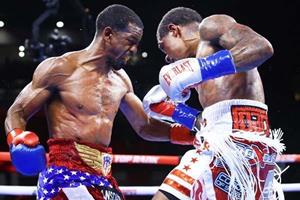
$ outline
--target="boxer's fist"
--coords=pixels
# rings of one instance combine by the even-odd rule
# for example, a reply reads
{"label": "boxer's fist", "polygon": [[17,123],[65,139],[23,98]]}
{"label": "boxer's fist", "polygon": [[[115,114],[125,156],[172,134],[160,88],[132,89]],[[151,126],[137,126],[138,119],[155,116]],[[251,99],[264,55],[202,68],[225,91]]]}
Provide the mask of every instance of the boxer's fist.
{"label": "boxer's fist", "polygon": [[165,120],[173,122],[173,120],[171,117],[171,115],[164,115],[166,114],[165,112],[172,112],[171,110],[173,109],[174,105],[170,104],[172,103],[170,101],[169,108],[166,108],[162,105],[159,104],[164,103],[168,100],[168,98],[166,94],[159,85],[155,85],[157,86],[152,87],[150,91],[146,94],[143,100],[143,105],[144,109],[147,114],[148,115],[154,118],[161,120]]}
{"label": "boxer's fist", "polygon": [[21,174],[31,176],[36,175],[46,167],[46,157],[45,150],[43,146],[39,145],[39,140],[38,136],[34,133],[29,131],[24,131],[20,129],[15,129],[8,133],[7,138],[7,142],[10,148],[10,152],[12,163]]}
{"label": "boxer's fist", "polygon": [[[169,99],[169,98],[163,90],[160,85],[155,85],[145,96],[143,100],[143,106],[146,113],[150,116],[157,119],[162,120],[167,120],[173,122],[174,122],[174,119],[172,119],[175,109],[178,103],[176,103],[173,101]],[[187,95],[183,100],[186,101],[190,96]]]}
{"label": "boxer's fist", "polygon": [[190,92],[189,88],[198,83],[202,80],[201,77],[200,67],[196,58],[188,58],[180,60],[179,60],[175,62],[168,65],[163,66],[160,71],[159,75],[159,79],[160,85],[164,91],[172,100],[177,101],[182,101],[182,99],[187,92],[191,93]]}
{"label": "boxer's fist", "polygon": [[159,75],[159,81],[162,88],[171,99],[175,101],[181,100],[187,90],[188,89],[204,81],[226,75],[236,73],[236,68],[230,51],[226,50],[221,50],[209,56],[202,58],[190,58],[182,59],[170,64],[163,67],[162,68]]}
{"label": "boxer's fist", "polygon": [[193,129],[197,117],[200,113],[201,112],[197,110],[186,105],[182,103],[179,103],[169,100],[166,94],[159,85],[156,85],[147,93],[143,100],[143,104],[145,112],[150,116],[161,120],[167,120],[172,122],[176,122],[185,126],[189,128],[189,129]]}

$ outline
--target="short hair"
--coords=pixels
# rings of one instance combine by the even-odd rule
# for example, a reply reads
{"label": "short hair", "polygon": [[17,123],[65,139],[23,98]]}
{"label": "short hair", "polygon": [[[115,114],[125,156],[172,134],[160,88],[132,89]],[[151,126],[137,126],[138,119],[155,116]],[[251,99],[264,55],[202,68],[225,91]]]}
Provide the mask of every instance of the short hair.
{"label": "short hair", "polygon": [[196,11],[192,9],[184,7],[176,7],[178,8],[174,8],[167,12],[163,17],[158,26],[157,33],[157,39],[160,39],[167,35],[169,31],[168,26],[168,25],[172,23],[176,25],[187,25],[191,23],[196,22],[200,23],[202,20],[202,18],[200,14]]}
{"label": "short hair", "polygon": [[131,23],[137,26],[143,30],[144,26],[140,18],[134,11],[127,7],[123,5],[118,4],[114,4],[110,6],[109,6],[99,13],[96,20],[96,34],[103,31],[104,28],[109,26],[110,27],[114,30],[116,31],[120,31],[124,30],[128,27],[129,23]]}

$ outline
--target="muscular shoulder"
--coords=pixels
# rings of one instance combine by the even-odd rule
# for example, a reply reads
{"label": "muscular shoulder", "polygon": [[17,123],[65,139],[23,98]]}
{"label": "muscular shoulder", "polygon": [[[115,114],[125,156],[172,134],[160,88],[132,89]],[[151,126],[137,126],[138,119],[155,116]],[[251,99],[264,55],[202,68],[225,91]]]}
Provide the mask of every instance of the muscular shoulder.
{"label": "muscular shoulder", "polygon": [[33,81],[32,79],[33,84],[37,87],[54,87],[73,73],[75,66],[69,61],[68,56],[61,56],[59,57],[55,57],[49,58],[40,63],[36,69],[33,75]]}
{"label": "muscular shoulder", "polygon": [[230,17],[232,16],[217,14],[219,15],[212,15],[203,19],[199,26],[200,35],[202,40],[212,41],[217,39],[225,33],[236,24],[237,24],[234,18]]}
{"label": "muscular shoulder", "polygon": [[123,80],[123,81],[128,91],[129,92],[133,92],[133,88],[132,83],[130,78],[126,72],[125,70],[121,69],[117,71],[114,72]]}

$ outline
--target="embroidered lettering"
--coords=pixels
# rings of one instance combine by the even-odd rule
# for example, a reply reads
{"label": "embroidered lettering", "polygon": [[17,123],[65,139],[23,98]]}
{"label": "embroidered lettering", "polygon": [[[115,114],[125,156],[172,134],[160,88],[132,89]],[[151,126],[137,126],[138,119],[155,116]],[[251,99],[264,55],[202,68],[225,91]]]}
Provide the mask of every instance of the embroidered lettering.
{"label": "embroidered lettering", "polygon": [[189,60],[185,60],[185,61],[179,63],[175,65],[173,63],[173,67],[168,71],[164,74],[162,75],[167,84],[170,85],[171,82],[174,77],[184,72],[189,72],[187,71],[194,72],[194,69],[193,69]]}

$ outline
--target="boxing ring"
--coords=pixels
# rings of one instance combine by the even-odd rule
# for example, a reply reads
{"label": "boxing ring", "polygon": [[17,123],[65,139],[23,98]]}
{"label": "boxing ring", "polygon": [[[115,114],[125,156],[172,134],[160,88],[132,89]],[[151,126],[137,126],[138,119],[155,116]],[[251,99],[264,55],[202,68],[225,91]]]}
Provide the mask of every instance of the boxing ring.
{"label": "boxing ring", "polygon": [[[181,156],[157,155],[134,155],[114,154],[113,157],[113,163],[118,164],[141,164],[164,165],[176,165],[179,163]],[[16,186],[0,185],[0,195],[27,195],[29,196],[36,195],[36,186]],[[127,196],[140,196],[153,195],[158,190],[159,186],[120,186],[121,191]],[[300,163],[300,154],[284,154],[277,157],[276,162],[279,163]],[[282,185],[284,192],[300,192],[300,183],[282,183]],[[10,156],[8,152],[0,152],[0,162],[10,162]]]}

